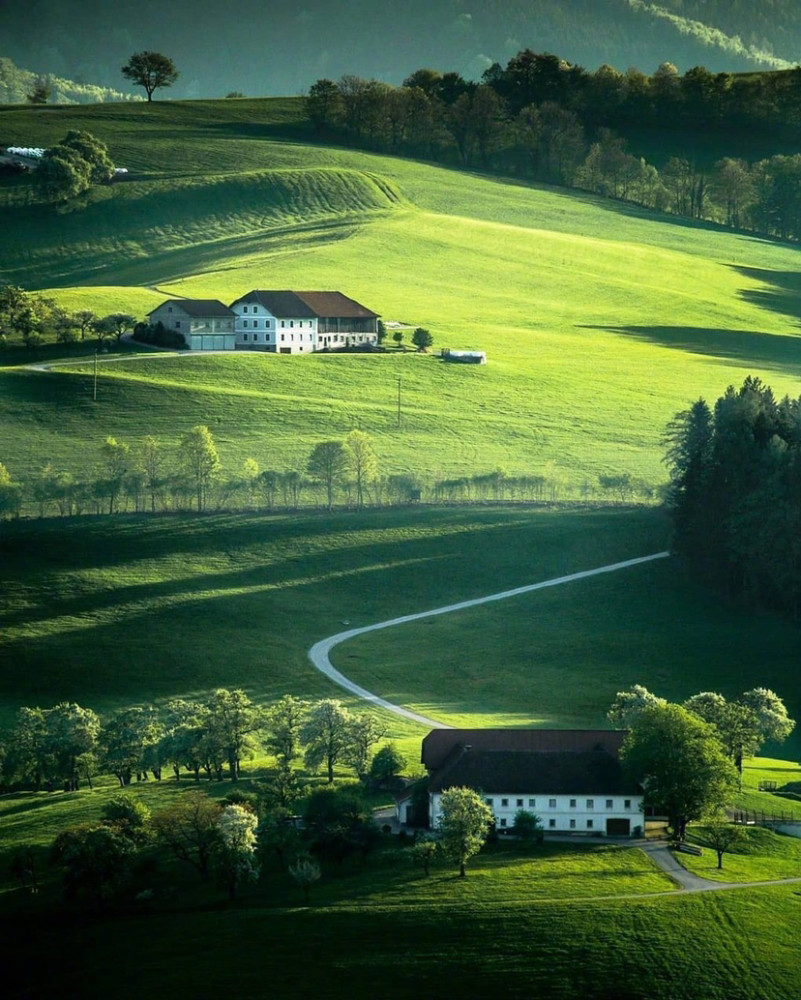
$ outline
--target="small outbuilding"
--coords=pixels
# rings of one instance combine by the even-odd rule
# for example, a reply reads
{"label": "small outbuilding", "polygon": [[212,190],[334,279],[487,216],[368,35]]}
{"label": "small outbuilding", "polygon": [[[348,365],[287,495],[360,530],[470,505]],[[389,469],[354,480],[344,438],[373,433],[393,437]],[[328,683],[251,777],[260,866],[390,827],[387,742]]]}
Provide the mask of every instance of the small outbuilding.
{"label": "small outbuilding", "polygon": [[161,323],[165,328],[182,335],[187,346],[193,350],[233,351],[236,347],[235,320],[235,313],[217,299],[172,299],[164,302],[148,314],[148,320],[151,325]]}
{"label": "small outbuilding", "polygon": [[474,350],[455,350],[444,348],[441,352],[441,356],[444,361],[456,363],[469,364],[487,364],[487,359],[486,352]]}

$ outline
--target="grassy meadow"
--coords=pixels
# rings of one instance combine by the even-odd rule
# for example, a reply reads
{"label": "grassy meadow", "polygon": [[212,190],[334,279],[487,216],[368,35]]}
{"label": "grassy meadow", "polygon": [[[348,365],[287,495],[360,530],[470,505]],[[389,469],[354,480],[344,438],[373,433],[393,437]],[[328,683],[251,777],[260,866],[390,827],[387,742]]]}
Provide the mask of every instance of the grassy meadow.
{"label": "grassy meadow", "polygon": [[[84,468],[108,433],[133,443],[149,432],[170,443],[194,423],[207,422],[219,440],[227,472],[253,456],[263,467],[300,468],[315,442],[360,428],[374,436],[383,470],[449,478],[502,468],[513,474],[543,473],[574,493],[603,474],[627,472],[655,485],[664,480],[660,439],[667,419],[701,394],[713,399],[730,383],[757,372],[780,393],[797,394],[799,288],[798,249],[597,199],[370,154],[315,145],[296,101],[237,101],[46,109],[0,108],[0,126],[7,141],[47,143],[71,127],[88,128],[108,143],[115,160],[131,169],[130,180],[95,191],[69,209],[27,206],[18,183],[0,187],[0,219],[17,238],[0,249],[2,278],[53,294],[69,308],[130,309],[140,316],[168,295],[218,297],[227,302],[253,287],[339,288],[391,319],[429,327],[438,346],[487,349],[491,363],[480,369],[444,366],[437,358],[392,350],[383,356],[297,357],[246,355],[116,362],[101,366],[98,405],[90,404],[91,369],[79,365],[46,375],[0,368],[0,458],[16,476],[31,475],[46,460],[72,468]],[[403,421],[396,427],[397,377],[402,381]]]}
{"label": "grassy meadow", "polygon": [[[129,178],[61,209],[32,205],[24,182],[0,179],[1,280],[50,294],[68,309],[144,314],[169,295],[231,299],[253,288],[338,288],[391,320],[429,327],[438,347],[485,349],[487,367],[446,366],[437,357],[391,348],[385,354],[293,357],[247,354],[184,357],[136,350],[100,357],[97,402],[92,402],[93,359],[54,347],[30,355],[16,345],[0,355],[0,460],[15,478],[33,477],[46,462],[90,478],[107,435],[135,445],[152,433],[169,449],[195,423],[210,426],[229,476],[250,456],[264,468],[303,470],[313,445],[360,428],[373,436],[382,471],[446,478],[492,471],[544,474],[573,496],[605,474],[629,473],[655,485],[664,481],[662,433],[671,416],[702,394],[711,400],[749,374],[761,375],[780,394],[799,395],[801,275],[799,248],[579,195],[318,144],[295,100],[239,101],[0,109],[0,142],[45,146],[75,127],[104,139]],[[212,997],[229,988],[233,969],[241,996],[422,996],[443,988],[469,996],[676,1000],[777,1000],[798,994],[798,891],[793,886],[680,896],[641,853],[571,844],[524,858],[500,847],[476,858],[467,881],[439,869],[427,880],[405,860],[327,871],[308,908],[280,872],[232,909],[209,894],[175,898],[103,921],[50,914],[54,890],[22,903],[13,891],[0,893],[7,981],[22,983],[17,996]],[[0,522],[0,728],[20,706],[75,700],[105,715],[126,706],[238,686],[263,705],[286,693],[356,703],[310,667],[307,649],[333,633],[666,549],[670,525],[658,508],[497,504],[292,514],[132,515]],[[363,636],[334,649],[336,668],[377,694],[453,725],[599,726],[616,691],[638,682],[675,701],[709,688],[731,697],[756,684],[773,687],[798,719],[798,625],[737,607],[691,584],[673,559]],[[103,780],[94,792],[0,796],[0,865],[11,842],[45,847],[65,824],[96,817],[113,784]],[[751,850],[723,870],[746,881],[796,871],[797,851],[754,833]],[[799,812],[801,804],[759,793],[758,780],[798,781],[797,766],[762,759],[747,766],[740,805]],[[389,732],[415,767],[423,728],[392,716]],[[182,791],[167,781],[134,789],[154,807]],[[799,756],[796,735],[774,755]],[[21,362],[55,362],[54,370],[32,371]]]}

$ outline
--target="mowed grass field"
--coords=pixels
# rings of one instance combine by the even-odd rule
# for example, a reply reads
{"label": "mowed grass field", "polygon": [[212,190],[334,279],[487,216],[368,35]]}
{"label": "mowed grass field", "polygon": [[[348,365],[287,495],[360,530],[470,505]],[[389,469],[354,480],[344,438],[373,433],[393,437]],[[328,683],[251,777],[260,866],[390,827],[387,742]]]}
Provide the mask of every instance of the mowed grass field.
{"label": "mowed grass field", "polygon": [[[201,693],[219,686],[241,686],[262,703],[289,693],[304,697],[349,697],[311,668],[306,654],[313,643],[334,633],[665,550],[669,536],[669,523],[657,509],[550,509],[494,505],[487,507],[412,507],[357,513],[287,515],[129,516],[6,524],[0,543],[0,617],[4,686],[0,707],[7,722],[18,705],[76,699],[103,713],[130,704]],[[794,718],[801,714],[796,682],[798,627],[769,615],[753,616],[690,583],[674,560],[660,561],[360,636],[334,648],[333,664],[372,692],[452,725],[602,726],[616,691],[638,682],[678,702],[701,690],[714,689],[730,697],[761,683],[782,693]],[[390,724],[415,760],[422,729],[395,718]]]}
{"label": "mowed grass field", "polygon": [[[628,472],[655,484],[664,480],[661,438],[666,421],[701,393],[714,400],[728,384],[759,373],[780,393],[799,394],[799,250],[581,196],[316,144],[295,101],[234,101],[86,108],[0,109],[0,143],[48,145],[76,126],[99,135],[131,178],[64,210],[31,207],[20,183],[0,183],[1,280],[48,292],[69,308],[145,313],[169,294],[231,299],[253,288],[338,288],[390,319],[431,328],[438,347],[476,347],[490,354],[486,368],[446,367],[434,357],[394,351],[380,356],[125,357],[100,364],[97,404],[91,401],[91,368],[75,361],[53,372],[26,371],[13,350],[0,369],[0,459],[16,477],[32,476],[46,462],[91,477],[106,435],[135,444],[149,433],[170,445],[197,422],[210,425],[229,474],[251,455],[265,468],[302,468],[313,444],[359,427],[373,435],[383,471],[450,477],[494,470],[546,474],[575,492],[605,473]],[[798,890],[792,886],[693,896],[647,895],[670,887],[638,853],[556,848],[531,862],[491,853],[477,858],[465,882],[439,870],[427,881],[412,867],[327,873],[311,908],[302,907],[283,875],[237,909],[201,902],[104,921],[49,919],[36,906],[4,923],[5,969],[19,996],[216,997],[233,982],[242,996],[398,997],[447,991],[470,996],[771,1000],[798,994]],[[4,523],[0,529],[0,726],[22,705],[76,700],[105,714],[127,705],[239,686],[263,704],[286,693],[356,703],[312,669],[305,654],[313,642],[335,632],[662,550],[670,538],[666,518],[655,509],[543,509],[498,505],[292,515],[132,516]],[[370,690],[454,725],[597,726],[616,690],[638,682],[673,700],[710,687],[730,696],[759,683],[777,689],[797,718],[797,626],[726,604],[692,586],[672,560],[362,637],[335,649],[334,665]],[[7,834],[43,847],[64,823],[95,816],[110,787],[95,793],[15,798],[0,804]],[[389,733],[414,762],[424,729],[392,717]],[[750,808],[759,800],[755,782],[772,764],[758,761],[745,783]],[[154,807],[179,789],[137,789]],[[398,376],[402,382],[403,424],[396,419]],[[796,863],[790,853],[776,859],[783,874]]]}
{"label": "mowed grass field", "polygon": [[[169,294],[232,299],[254,287],[339,288],[389,319],[429,327],[438,347],[485,348],[491,362],[481,369],[445,366],[435,357],[392,351],[384,356],[296,357],[245,355],[115,362],[101,365],[97,405],[91,404],[91,372],[86,365],[45,375],[13,369],[0,370],[0,458],[16,476],[30,475],[47,460],[76,470],[91,465],[106,434],[134,443],[150,432],[171,444],[193,423],[207,422],[220,443],[225,470],[235,472],[247,456],[266,467],[302,468],[314,443],[359,428],[373,434],[383,470],[449,478],[493,470],[545,474],[575,494],[603,474],[627,472],[655,485],[665,479],[660,438],[669,417],[702,394],[711,399],[752,372],[763,376],[780,393],[797,394],[800,365],[798,249],[635,210],[631,206],[386,157],[316,145],[296,101],[232,101],[52,109],[0,109],[0,133],[5,142],[50,143],[72,127],[87,128],[108,142],[115,160],[131,169],[130,180],[92,193],[86,201],[62,210],[27,206],[18,183],[0,189],[0,221],[15,237],[0,248],[2,279],[49,291],[70,308],[129,309],[141,316]],[[402,384],[402,425],[396,418],[398,377]]]}
{"label": "mowed grass field", "polygon": [[[243,996],[350,998],[380,996],[399,998],[439,992],[446,981],[450,992],[481,998],[503,993],[514,998],[613,1000],[783,1000],[798,993],[797,934],[798,894],[795,885],[692,895],[639,895],[648,876],[591,850],[582,860],[574,848],[573,867],[588,892],[584,899],[537,899],[542,883],[569,882],[569,873],[546,857],[528,862],[478,858],[466,880],[435,874],[427,881],[411,866],[387,873],[368,868],[333,891],[321,883],[310,907],[302,906],[284,878],[277,880],[272,901],[247,900],[237,908],[205,906],[95,921],[55,922],[36,914],[3,921],[8,982],[21,984],[14,997],[73,996],[135,998],[152,991],[178,998],[212,997],[235,985]],[[602,898],[605,885],[615,890],[627,883],[632,894],[620,899]],[[371,897],[370,885],[384,890]],[[48,962],[32,960],[45,953]]]}

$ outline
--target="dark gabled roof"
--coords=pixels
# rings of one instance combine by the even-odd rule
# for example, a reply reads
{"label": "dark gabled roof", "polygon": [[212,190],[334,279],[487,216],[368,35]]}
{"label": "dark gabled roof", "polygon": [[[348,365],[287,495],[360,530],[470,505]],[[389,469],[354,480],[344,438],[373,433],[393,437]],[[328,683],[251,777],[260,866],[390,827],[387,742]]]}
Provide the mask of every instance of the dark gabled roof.
{"label": "dark gabled roof", "polygon": [[574,750],[572,751],[604,749],[616,757],[627,733],[623,730],[570,730],[526,729],[439,729],[431,731],[422,741],[422,762],[429,772],[436,770],[442,766],[448,756],[457,745],[470,746],[475,750],[545,751]]}
{"label": "dark gabled roof", "polygon": [[253,290],[232,302],[232,306],[242,303],[257,303],[265,307],[274,317],[315,318],[316,314],[295,292],[288,290]]}
{"label": "dark gabled roof", "polygon": [[429,792],[439,792],[452,787],[468,787],[486,794],[504,793],[526,795],[641,795],[641,788],[626,775],[616,757],[606,751],[590,750],[581,751],[475,750],[457,747],[439,770],[431,776]]}
{"label": "dark gabled roof", "polygon": [[287,290],[253,290],[232,302],[232,306],[241,303],[258,303],[268,309],[274,317],[311,318],[376,318],[377,314],[337,291],[314,291],[298,292]]}
{"label": "dark gabled roof", "polygon": [[166,305],[173,305],[179,307],[188,315],[194,317],[233,317],[234,314],[231,309],[218,300],[214,299],[171,299],[164,302],[146,315],[150,316],[154,312]]}

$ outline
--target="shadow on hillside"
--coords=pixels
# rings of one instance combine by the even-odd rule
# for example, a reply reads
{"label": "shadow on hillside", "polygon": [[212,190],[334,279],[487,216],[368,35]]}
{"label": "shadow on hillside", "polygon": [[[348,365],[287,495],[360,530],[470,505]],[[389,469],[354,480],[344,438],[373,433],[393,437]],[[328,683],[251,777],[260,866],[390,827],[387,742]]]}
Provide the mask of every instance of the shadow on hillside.
{"label": "shadow on hillside", "polygon": [[606,331],[636,338],[663,347],[689,353],[703,355],[747,367],[757,365],[762,368],[784,372],[801,369],[801,336],[780,335],[746,330],[717,329],[676,326],[646,326],[612,327],[591,325],[583,328]]}
{"label": "shadow on hillside", "polygon": [[744,290],[740,293],[744,300],[777,313],[798,319],[801,314],[801,271],[776,271],[760,268],[754,268],[734,265],[733,270],[745,277],[759,281],[772,287],[766,289]]}

